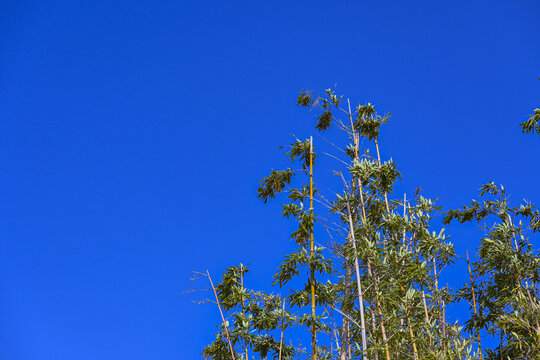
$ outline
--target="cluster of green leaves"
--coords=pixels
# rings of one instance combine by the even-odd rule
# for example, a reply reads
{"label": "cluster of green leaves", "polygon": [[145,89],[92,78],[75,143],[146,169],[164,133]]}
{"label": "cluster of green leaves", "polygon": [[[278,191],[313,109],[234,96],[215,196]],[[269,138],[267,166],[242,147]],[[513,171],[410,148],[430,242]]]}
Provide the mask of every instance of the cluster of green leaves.
{"label": "cluster of green leaves", "polygon": [[519,125],[522,126],[522,132],[526,134],[531,133],[535,133],[540,134],[540,109],[536,108],[538,109],[535,109],[533,114],[531,114],[528,120],[523,123]]}
{"label": "cluster of green leaves", "polygon": [[[525,134],[532,133],[540,134],[540,109],[536,108],[533,114],[529,115],[529,116],[528,120],[520,124],[522,128],[522,132]],[[536,79],[540,81],[540,78]]]}

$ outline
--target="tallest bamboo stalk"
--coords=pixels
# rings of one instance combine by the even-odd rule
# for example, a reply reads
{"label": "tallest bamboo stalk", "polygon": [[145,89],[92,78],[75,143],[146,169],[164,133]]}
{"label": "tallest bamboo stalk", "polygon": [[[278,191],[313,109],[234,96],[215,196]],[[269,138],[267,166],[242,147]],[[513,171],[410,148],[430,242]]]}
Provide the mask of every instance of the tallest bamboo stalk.
{"label": "tallest bamboo stalk", "polygon": [[[317,360],[317,344],[316,323],[315,325],[316,317],[316,311],[315,288],[315,272],[313,261],[310,265],[310,277],[311,299],[312,328],[312,359]],[[314,257],[314,235],[313,231],[314,229],[313,206],[313,141],[311,136],[310,138],[310,170],[309,174],[310,180],[310,215],[311,219],[310,236],[310,254],[312,261]]]}
{"label": "tallest bamboo stalk", "polygon": [[[390,355],[388,341],[385,328],[384,319],[379,293],[378,281],[377,276],[374,268],[372,273],[371,265],[369,259],[367,261],[368,275],[372,277],[375,288],[376,302],[377,311],[379,316],[382,338],[384,343],[385,349],[386,360],[390,360]],[[359,137],[360,135],[356,133],[353,121],[351,108],[349,99],[347,99],[348,105],[349,114],[351,125],[351,130],[353,137],[355,149],[355,158],[359,163]],[[367,224],[366,207],[364,201],[362,184],[359,178],[357,178],[358,189],[360,194],[362,215],[363,217],[363,225]]]}

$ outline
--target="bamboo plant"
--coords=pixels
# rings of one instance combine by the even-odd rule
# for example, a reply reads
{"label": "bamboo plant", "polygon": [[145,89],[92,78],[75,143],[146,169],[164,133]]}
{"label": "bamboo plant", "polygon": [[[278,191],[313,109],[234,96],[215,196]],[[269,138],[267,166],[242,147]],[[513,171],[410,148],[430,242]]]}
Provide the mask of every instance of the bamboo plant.
{"label": "bamboo plant", "polygon": [[[286,152],[292,167],[273,171],[261,180],[257,195],[263,202],[283,197],[282,215],[298,225],[290,237],[296,244],[295,251],[285,256],[275,275],[272,285],[277,294],[249,290],[244,286],[247,269],[244,265],[228,267],[218,284],[213,285],[214,301],[222,314],[215,341],[203,350],[204,359],[311,359],[416,360],[529,359],[538,358],[540,340],[539,315],[539,258],[526,235],[540,230],[540,214],[532,205],[527,203],[515,208],[510,206],[504,189],[491,183],[482,188],[481,195],[495,197],[446,213],[443,225],[456,219],[462,222],[476,220],[485,225],[486,232],[469,272],[470,282],[455,292],[443,283],[442,277],[447,268],[460,259],[443,228],[432,225],[443,208],[417,190],[412,197],[394,194],[394,185],[402,176],[392,158],[385,160],[380,141],[381,131],[391,118],[390,114],[380,115],[372,104],[357,104],[353,109],[350,102],[329,89],[320,95],[313,91],[300,91],[296,102],[314,117],[314,130],[322,133],[320,149],[325,143],[330,151],[315,150],[312,138],[294,141]],[[474,311],[464,325],[448,322],[447,309],[450,304],[462,300],[471,302]],[[322,174],[334,173],[341,190],[326,193],[316,186]],[[482,340],[487,335],[499,336],[500,344],[493,348],[486,347]],[[321,154],[337,164],[330,168],[318,169]],[[492,226],[486,222],[493,218],[499,222]]]}

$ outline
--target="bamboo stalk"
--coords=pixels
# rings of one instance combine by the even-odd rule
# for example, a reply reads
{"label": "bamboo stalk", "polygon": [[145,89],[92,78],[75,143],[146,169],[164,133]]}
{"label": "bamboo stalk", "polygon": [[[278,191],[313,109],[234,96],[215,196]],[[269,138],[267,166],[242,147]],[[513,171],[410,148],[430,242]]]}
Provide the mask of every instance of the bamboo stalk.
{"label": "bamboo stalk", "polygon": [[364,312],[363,293],[362,289],[360,276],[359,265],[357,254],[356,239],[355,239],[353,222],[349,203],[347,200],[347,207],[351,239],[355,253],[355,263],[356,276],[358,291],[358,297],[360,313],[361,323],[362,345],[363,355],[363,359],[368,359],[367,354],[367,344],[365,323]]}
{"label": "bamboo stalk", "polygon": [[[466,251],[466,257],[471,284],[471,289],[472,293],[473,301],[474,314],[477,315],[477,308],[475,296],[475,292],[474,287],[472,273],[469,258],[468,251]],[[477,334],[479,346],[479,351],[481,360],[483,358],[481,342],[480,331],[477,330]]]}
{"label": "bamboo stalk", "polygon": [[525,280],[525,287],[528,296],[531,309],[534,315],[538,333],[540,333],[540,327],[538,318],[537,313],[537,306],[535,305],[529,289],[529,284],[526,278]]}
{"label": "bamboo stalk", "polygon": [[[282,322],[280,339],[279,356],[278,360],[281,360],[282,358],[282,349],[284,333],[284,321],[282,317]],[[285,311],[285,301],[282,302],[282,306],[283,314]],[[246,359],[248,359],[247,357]]]}
{"label": "bamboo stalk", "polygon": [[[375,315],[372,306],[369,307],[371,314],[372,325],[373,337],[375,337],[376,331],[377,329]],[[375,360],[378,360],[379,357],[377,352],[375,352],[374,355]]]}
{"label": "bamboo stalk", "polygon": [[379,294],[380,292],[378,284],[378,276],[375,268],[371,269],[369,261],[368,263],[368,274],[372,275],[374,283],[376,298],[376,302],[377,312],[379,316],[381,331],[382,338],[385,345],[385,354],[386,360],[390,360],[390,352],[388,343],[388,339],[386,333],[384,318],[382,309],[380,296]]}
{"label": "bamboo stalk", "polygon": [[442,300],[442,308],[443,326],[443,335],[445,339],[446,337],[446,313],[445,302],[446,301]]}
{"label": "bamboo stalk", "polygon": [[[406,193],[404,193],[403,206],[403,217],[405,220],[407,208],[406,201]],[[406,236],[406,230],[404,227],[403,232],[403,236],[402,243],[403,241],[403,246],[405,246]]]}
{"label": "bamboo stalk", "polygon": [[228,330],[227,322],[225,320],[223,313],[216,290],[213,283],[209,273],[207,269],[207,275],[212,287],[220,313],[225,330],[226,335],[229,345],[230,350],[233,360],[235,360],[235,356]]}
{"label": "bamboo stalk", "polygon": [[[372,278],[374,285],[375,289],[376,301],[377,312],[378,312],[382,338],[385,345],[385,352],[386,360],[390,360],[390,354],[387,336],[385,326],[381,303],[379,293],[379,289],[377,275],[375,269],[372,270],[370,262],[368,258],[367,264],[368,270],[368,275]],[[352,117],[352,113],[349,99],[347,99],[348,105],[349,114],[351,125],[351,130],[353,135],[355,150],[355,159],[359,162],[359,139],[360,135],[356,133]],[[361,181],[359,178],[356,178],[361,201],[361,207],[363,220],[364,224],[367,224],[367,220],[366,209],[363,194],[363,189]]]}
{"label": "bamboo stalk", "polygon": [[[311,311],[313,324],[312,325],[312,356],[313,360],[317,360],[317,338],[315,322],[316,318],[316,312],[315,289],[315,271],[313,263],[310,266],[310,277],[311,299]],[[312,261],[314,256],[314,237],[313,206],[313,140],[310,136],[310,170],[309,174],[310,180],[310,214],[312,221],[310,229],[310,254]]]}

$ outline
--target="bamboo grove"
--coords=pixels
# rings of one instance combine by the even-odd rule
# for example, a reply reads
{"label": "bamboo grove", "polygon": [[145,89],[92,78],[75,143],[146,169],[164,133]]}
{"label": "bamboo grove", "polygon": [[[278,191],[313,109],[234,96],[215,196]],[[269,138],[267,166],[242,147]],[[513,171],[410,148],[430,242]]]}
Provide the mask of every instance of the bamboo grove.
{"label": "bamboo grove", "polygon": [[[504,187],[489,183],[481,186],[480,199],[458,209],[441,212],[441,207],[418,191],[410,197],[394,195],[394,183],[402,177],[394,161],[380,157],[379,135],[391,118],[389,114],[379,114],[371,103],[351,107],[350,101],[328,90],[320,95],[312,91],[300,91],[297,104],[311,112],[316,130],[331,139],[346,139],[336,155],[336,169],[318,169],[319,155],[312,139],[293,141],[287,154],[292,166],[282,170],[273,170],[261,181],[257,196],[264,202],[282,200],[282,215],[297,225],[291,236],[296,245],[296,250],[285,256],[275,274],[271,293],[250,289],[246,280],[248,268],[242,264],[229,267],[215,284],[209,273],[201,274],[208,278],[212,291],[211,301],[218,306],[221,317],[215,340],[204,349],[202,354],[205,359],[223,360],[272,359],[362,359],[366,360],[423,359],[480,359],[485,360],[540,359],[540,315],[539,278],[540,256],[531,243],[540,229],[540,213],[531,203],[512,205]],[[483,232],[479,248],[471,257],[458,255],[443,228],[434,225],[434,217],[443,214],[443,224],[472,222],[479,223]],[[441,281],[441,274],[461,260],[468,265],[468,281],[454,291]],[[341,192],[328,194],[316,187],[318,175],[332,173],[341,186]],[[461,323],[449,321],[448,307],[457,302],[469,303],[469,316]],[[528,122],[521,124],[524,132],[538,132],[539,113],[537,109]]]}

